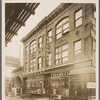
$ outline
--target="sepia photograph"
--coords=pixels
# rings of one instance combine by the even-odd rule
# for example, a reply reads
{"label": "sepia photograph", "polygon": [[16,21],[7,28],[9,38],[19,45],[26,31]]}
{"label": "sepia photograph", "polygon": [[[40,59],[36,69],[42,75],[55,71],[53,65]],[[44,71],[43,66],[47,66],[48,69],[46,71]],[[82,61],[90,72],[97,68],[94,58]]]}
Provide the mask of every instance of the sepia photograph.
{"label": "sepia photograph", "polygon": [[4,75],[3,73],[4,85],[3,92],[4,100],[97,100],[97,80],[98,68],[97,59],[98,61],[97,54],[97,43],[98,39],[97,23],[97,6],[96,2],[83,3],[77,2],[59,2],[55,1],[49,2],[37,2],[33,0],[32,2],[24,1],[26,2],[4,2],[4,22],[5,20],[4,27],[4,50],[5,48],[4,55],[4,64],[3,69]]}

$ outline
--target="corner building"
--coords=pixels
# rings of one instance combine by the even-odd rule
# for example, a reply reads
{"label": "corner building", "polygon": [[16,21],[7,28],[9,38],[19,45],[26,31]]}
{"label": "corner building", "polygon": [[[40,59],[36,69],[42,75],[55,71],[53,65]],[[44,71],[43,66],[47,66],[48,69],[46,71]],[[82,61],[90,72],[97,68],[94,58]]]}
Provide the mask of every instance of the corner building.
{"label": "corner building", "polygon": [[84,4],[62,3],[47,16],[43,19],[41,21],[30,33],[21,40],[23,42],[24,46],[24,70],[23,79],[24,83],[23,88],[23,93],[29,93],[41,95],[44,95],[57,98],[56,97],[56,96],[61,95],[62,100],[64,99],[62,98],[69,98],[69,100],[73,100],[77,97],[77,100],[86,100],[91,96],[95,96],[96,90],[95,86],[96,76],[95,65],[96,41],[96,8],[95,4]]}

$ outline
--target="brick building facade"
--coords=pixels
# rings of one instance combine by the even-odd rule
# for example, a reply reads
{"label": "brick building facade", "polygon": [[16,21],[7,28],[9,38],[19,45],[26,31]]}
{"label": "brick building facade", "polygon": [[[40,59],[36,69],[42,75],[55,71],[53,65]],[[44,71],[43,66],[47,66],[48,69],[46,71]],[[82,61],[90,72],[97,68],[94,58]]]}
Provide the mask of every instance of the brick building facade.
{"label": "brick building facade", "polygon": [[96,64],[95,64],[96,42],[96,9],[95,4],[82,4],[64,3],[60,5],[55,9],[47,16],[43,19],[41,21],[30,33],[21,40],[23,42],[24,46],[24,70],[23,79],[24,83],[23,88],[23,93],[27,93],[38,94],[43,95],[44,94],[48,96],[55,96],[60,95],[63,97],[69,97],[72,99],[71,100],[75,97],[82,98],[82,97],[95,96],[95,92],[96,88],[92,87],[88,84],[95,85],[96,78],[95,77],[96,72],[95,71]]}

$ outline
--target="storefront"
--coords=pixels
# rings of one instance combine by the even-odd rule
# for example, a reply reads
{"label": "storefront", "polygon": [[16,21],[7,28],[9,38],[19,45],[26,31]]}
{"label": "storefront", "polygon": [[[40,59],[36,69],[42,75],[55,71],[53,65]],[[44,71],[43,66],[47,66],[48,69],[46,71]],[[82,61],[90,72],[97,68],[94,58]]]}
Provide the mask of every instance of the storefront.
{"label": "storefront", "polygon": [[70,75],[70,90],[69,94],[70,100],[90,100],[91,97],[95,97],[96,95],[96,84],[95,79],[96,81],[95,76],[95,68],[93,67],[83,67],[85,68],[80,68],[74,69],[70,72],[69,77]]}
{"label": "storefront", "polygon": [[26,93],[35,94],[40,94],[40,95],[44,93],[44,79],[43,75],[34,75],[32,76],[27,78],[26,83],[26,88],[27,86]]}
{"label": "storefront", "polygon": [[51,84],[51,90],[50,91],[51,97],[56,98],[68,98],[69,96],[69,80],[68,73],[70,72],[64,71],[60,71],[58,72],[53,72],[51,75],[50,86]]}

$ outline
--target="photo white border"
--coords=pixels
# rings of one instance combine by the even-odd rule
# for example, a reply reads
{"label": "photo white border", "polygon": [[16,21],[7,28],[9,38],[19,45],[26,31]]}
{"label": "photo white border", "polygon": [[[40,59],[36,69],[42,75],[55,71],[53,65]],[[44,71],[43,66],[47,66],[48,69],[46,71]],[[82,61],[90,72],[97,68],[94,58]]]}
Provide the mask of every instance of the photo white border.
{"label": "photo white border", "polygon": [[4,96],[5,92],[5,71],[6,69],[4,68],[5,64],[4,61],[5,63],[5,54],[4,56],[5,52],[5,3],[19,3],[34,2],[40,3],[43,2],[48,2],[46,3],[52,2],[67,3],[96,3],[96,100],[99,100],[99,0],[47,0],[49,1],[45,0],[2,0],[2,54],[1,52],[2,60],[2,92],[1,90],[2,94],[2,100],[5,100],[5,94]]}

